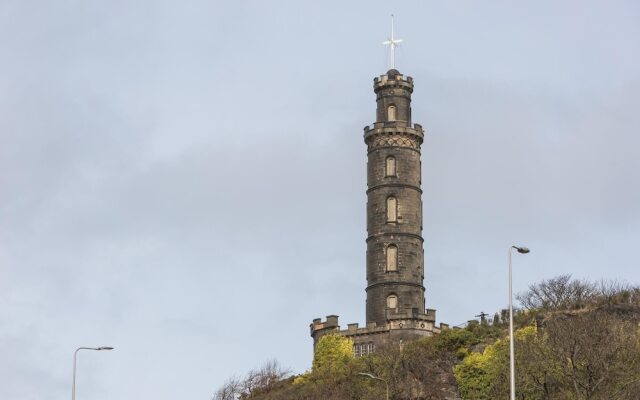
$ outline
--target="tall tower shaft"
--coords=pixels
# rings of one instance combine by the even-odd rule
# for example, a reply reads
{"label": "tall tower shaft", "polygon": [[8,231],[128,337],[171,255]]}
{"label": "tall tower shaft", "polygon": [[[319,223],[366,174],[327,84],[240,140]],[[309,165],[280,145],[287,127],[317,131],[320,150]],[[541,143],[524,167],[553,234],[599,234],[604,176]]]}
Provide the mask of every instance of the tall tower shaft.
{"label": "tall tower shaft", "polygon": [[364,140],[367,146],[367,236],[366,277],[367,281],[366,326],[361,328],[358,323],[347,324],[347,329],[340,329],[338,315],[328,315],[325,320],[316,317],[310,325],[310,333],[314,341],[314,348],[322,336],[329,334],[340,335],[353,340],[354,354],[358,356],[370,353],[381,347],[392,346],[436,334],[447,328],[446,324],[435,325],[435,309],[425,309],[424,260],[422,229],[421,150],[424,135],[422,127],[411,120],[411,95],[413,91],[413,79],[402,75],[395,68],[373,80],[377,103],[376,122],[364,128]]}
{"label": "tall tower shaft", "polygon": [[367,288],[366,319],[368,323],[375,322],[377,326],[383,326],[392,320],[425,317],[424,259],[422,229],[421,150],[424,135],[422,127],[418,124],[412,125],[411,116],[411,95],[413,91],[413,79],[402,75],[396,69],[391,69],[386,74],[374,79],[374,88],[377,103],[376,120],[374,124],[365,128],[364,139],[367,146],[368,161],[367,166],[367,251],[366,266]]}

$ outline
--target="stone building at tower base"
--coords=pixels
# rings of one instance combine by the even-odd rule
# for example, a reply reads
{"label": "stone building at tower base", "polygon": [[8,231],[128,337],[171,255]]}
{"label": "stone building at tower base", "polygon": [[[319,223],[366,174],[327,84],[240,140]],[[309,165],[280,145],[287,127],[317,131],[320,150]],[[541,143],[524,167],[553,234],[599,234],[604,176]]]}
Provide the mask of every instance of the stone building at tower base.
{"label": "stone building at tower base", "polygon": [[441,330],[450,328],[447,324],[441,323],[436,327],[435,320],[435,310],[427,308],[426,313],[407,318],[400,317],[389,320],[385,326],[379,326],[374,322],[369,323],[364,327],[359,327],[358,323],[347,324],[347,329],[340,330],[339,317],[335,315],[328,315],[324,321],[317,317],[310,325],[310,331],[314,344],[314,350],[319,339],[323,336],[329,334],[339,335],[353,340],[354,346],[354,355],[359,356],[369,354],[378,349],[397,344],[401,346],[405,343],[427,336],[432,336],[441,332]]}

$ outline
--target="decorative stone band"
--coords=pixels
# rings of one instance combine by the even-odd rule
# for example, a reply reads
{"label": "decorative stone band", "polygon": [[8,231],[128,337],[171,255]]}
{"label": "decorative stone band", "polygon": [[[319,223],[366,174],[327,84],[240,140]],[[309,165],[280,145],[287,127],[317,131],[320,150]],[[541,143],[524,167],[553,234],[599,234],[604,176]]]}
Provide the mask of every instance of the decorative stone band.
{"label": "decorative stone band", "polygon": [[424,137],[423,129],[419,124],[415,124],[413,128],[399,124],[395,124],[395,126],[387,126],[391,124],[384,124],[376,123],[373,127],[365,126],[364,140],[368,147],[368,153],[381,148],[390,147],[402,147],[420,151],[420,147],[423,141]]}
{"label": "decorative stone band", "polygon": [[378,136],[366,142],[368,146],[368,152],[376,150],[380,148],[395,147],[403,147],[418,150],[420,149],[420,142],[411,137],[406,136],[402,136],[394,134],[390,134],[388,135],[384,135]]}
{"label": "decorative stone band", "polygon": [[405,232],[396,232],[392,231],[390,232],[381,232],[374,234],[369,235],[366,240],[366,242],[368,242],[374,239],[382,239],[390,236],[393,237],[401,236],[410,237],[418,240],[422,242],[424,242],[424,241],[423,237],[417,234]]}
{"label": "decorative stone band", "polygon": [[411,99],[411,90],[399,90],[395,88],[391,87],[392,88],[385,88],[382,90],[376,91],[377,96],[377,100],[387,97],[398,98],[404,98],[410,101]]}
{"label": "decorative stone band", "polygon": [[366,287],[365,291],[369,291],[368,290],[382,285],[387,286],[395,285],[400,286],[409,286],[421,288],[423,290],[425,290],[425,288],[422,284],[403,281],[381,281],[370,285]]}
{"label": "decorative stone band", "polygon": [[420,187],[414,185],[402,183],[382,183],[384,184],[379,184],[371,187],[365,192],[368,194],[378,189],[389,187],[402,188],[407,188],[415,190],[421,194],[423,193]]}

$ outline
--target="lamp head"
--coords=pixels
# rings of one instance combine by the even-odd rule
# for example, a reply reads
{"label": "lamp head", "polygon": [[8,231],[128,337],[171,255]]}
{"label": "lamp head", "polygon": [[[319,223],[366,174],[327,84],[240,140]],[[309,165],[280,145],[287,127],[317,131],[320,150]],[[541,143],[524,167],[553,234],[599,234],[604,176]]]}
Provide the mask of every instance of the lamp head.
{"label": "lamp head", "polygon": [[107,346],[105,346],[97,348],[97,350],[112,350],[115,348]]}
{"label": "lamp head", "polygon": [[511,246],[514,248],[520,253],[523,254],[529,253],[531,251],[526,247]]}

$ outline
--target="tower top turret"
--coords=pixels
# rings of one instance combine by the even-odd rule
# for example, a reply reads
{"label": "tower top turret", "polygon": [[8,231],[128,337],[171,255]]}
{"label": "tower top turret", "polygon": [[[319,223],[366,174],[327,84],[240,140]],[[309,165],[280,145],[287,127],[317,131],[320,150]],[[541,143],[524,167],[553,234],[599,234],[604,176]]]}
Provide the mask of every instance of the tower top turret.
{"label": "tower top turret", "polygon": [[384,74],[374,78],[374,91],[378,92],[377,91],[382,88],[385,87],[392,89],[392,86],[398,88],[408,90],[410,94],[413,90],[413,78],[410,76],[405,76],[396,69],[391,69]]}

